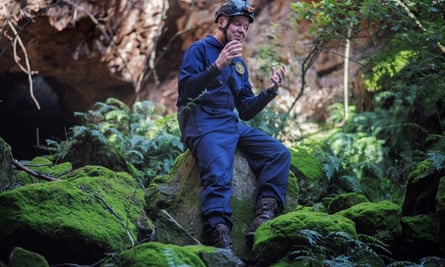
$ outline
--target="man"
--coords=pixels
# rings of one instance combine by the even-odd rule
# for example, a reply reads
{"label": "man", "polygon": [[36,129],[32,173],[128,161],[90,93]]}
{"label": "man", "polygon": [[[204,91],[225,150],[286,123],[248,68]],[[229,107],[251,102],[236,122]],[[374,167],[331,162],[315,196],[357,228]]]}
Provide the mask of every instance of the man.
{"label": "man", "polygon": [[226,0],[216,13],[215,22],[218,28],[215,35],[209,35],[193,44],[185,51],[178,81],[178,118],[183,140],[194,156],[200,172],[203,189],[200,195],[202,216],[204,223],[204,229],[211,245],[232,250],[232,243],[230,236],[232,210],[230,204],[232,188],[233,160],[236,149],[242,151],[258,181],[258,192],[255,218],[248,230],[247,237],[251,242],[257,227],[264,222],[271,219],[281,212],[285,205],[287,182],[290,164],[290,154],[287,148],[276,140],[262,132],[240,123],[238,117],[244,120],[249,120],[262,110],[276,95],[285,74],[285,66],[276,71],[273,67],[270,87],[255,96],[252,90],[246,65],[242,57],[242,44],[246,37],[249,26],[254,20],[253,9],[246,0]]}

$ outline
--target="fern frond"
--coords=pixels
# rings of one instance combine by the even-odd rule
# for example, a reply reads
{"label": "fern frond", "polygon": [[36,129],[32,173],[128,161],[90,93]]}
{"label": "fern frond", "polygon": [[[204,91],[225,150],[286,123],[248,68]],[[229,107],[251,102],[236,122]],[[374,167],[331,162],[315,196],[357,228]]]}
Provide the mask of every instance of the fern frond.
{"label": "fern frond", "polygon": [[339,172],[342,160],[337,157],[332,155],[328,155],[326,158],[322,168],[328,180],[332,180],[338,173]]}
{"label": "fern frond", "polygon": [[340,176],[339,179],[342,183],[345,183],[345,187],[348,189],[352,190],[353,192],[360,193],[362,192],[362,188],[359,180],[358,177],[351,175],[342,175],[344,176]]}

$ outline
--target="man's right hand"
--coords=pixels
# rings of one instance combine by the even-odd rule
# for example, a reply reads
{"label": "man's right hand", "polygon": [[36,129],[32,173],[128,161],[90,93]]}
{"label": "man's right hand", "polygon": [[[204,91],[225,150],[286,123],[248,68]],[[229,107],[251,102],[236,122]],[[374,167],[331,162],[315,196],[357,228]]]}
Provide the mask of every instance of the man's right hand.
{"label": "man's right hand", "polygon": [[223,49],[216,60],[215,63],[218,69],[221,70],[225,67],[232,63],[232,62],[234,58],[242,56],[242,52],[243,48],[242,47],[242,43],[236,40],[231,40],[233,41],[228,42]]}

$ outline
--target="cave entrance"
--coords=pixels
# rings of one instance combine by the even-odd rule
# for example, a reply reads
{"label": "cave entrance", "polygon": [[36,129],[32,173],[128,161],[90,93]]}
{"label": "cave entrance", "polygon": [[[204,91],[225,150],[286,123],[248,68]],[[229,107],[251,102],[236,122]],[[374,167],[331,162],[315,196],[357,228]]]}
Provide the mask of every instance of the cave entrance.
{"label": "cave entrance", "polygon": [[0,135],[11,147],[14,158],[21,160],[29,160],[36,156],[49,153],[46,149],[41,148],[46,145],[46,139],[61,140],[66,138],[68,129],[72,126],[74,122],[73,113],[67,109],[63,103],[63,93],[66,89],[54,79],[37,75],[32,77],[34,95],[40,106],[40,111],[30,96],[30,88],[27,75],[22,73],[0,73]]}

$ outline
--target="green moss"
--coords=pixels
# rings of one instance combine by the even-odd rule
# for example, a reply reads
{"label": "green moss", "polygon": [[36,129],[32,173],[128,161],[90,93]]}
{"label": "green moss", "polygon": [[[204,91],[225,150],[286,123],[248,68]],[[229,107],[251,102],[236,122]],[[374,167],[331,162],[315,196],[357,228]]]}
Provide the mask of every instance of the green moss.
{"label": "green moss", "polygon": [[430,175],[434,169],[434,163],[431,159],[427,159],[418,163],[416,169],[408,174],[408,183],[414,183]]}
{"label": "green moss", "polygon": [[304,149],[300,149],[290,148],[291,156],[291,169],[295,170],[296,169],[303,174],[305,178],[312,180],[316,180],[324,176],[322,169],[322,165],[320,161],[315,157],[311,153]]}
{"label": "green moss", "polygon": [[353,192],[349,193],[340,194],[331,199],[331,200],[328,205],[328,210],[331,214],[351,207],[359,203],[365,202],[369,202],[369,200],[362,194],[361,194]]}
{"label": "green moss", "polygon": [[293,172],[290,172],[289,175],[288,179],[287,194],[290,197],[297,199],[298,197],[299,192],[299,188],[297,180],[297,178]]}
{"label": "green moss", "polygon": [[67,238],[74,242],[95,242],[105,249],[116,249],[129,244],[129,232],[135,241],[136,231],[136,222],[143,209],[143,192],[129,175],[125,173],[115,173],[103,167],[89,166],[77,170],[60,181],[31,184],[0,194],[0,236],[7,236],[20,229],[25,228],[41,234],[55,240]]}
{"label": "green moss", "polygon": [[251,222],[253,220],[254,214],[255,203],[250,201],[237,200],[236,198],[231,198],[231,206],[234,211],[232,217],[233,227],[231,233],[233,244],[234,249],[239,255],[243,255],[245,257],[250,257],[251,253],[246,246],[246,242],[245,235],[247,231],[248,226]]}
{"label": "green moss", "polygon": [[406,237],[412,240],[417,240],[437,242],[437,237],[439,222],[437,218],[425,215],[419,215],[415,216],[405,216],[401,218],[401,222],[403,226],[404,237]]}
{"label": "green moss", "polygon": [[[290,148],[291,156],[291,166],[290,171],[294,174],[289,176],[289,193],[293,193],[298,194],[298,203],[305,205],[310,205],[319,201],[320,196],[325,194],[327,189],[328,183],[327,179],[325,178],[320,160],[313,156],[309,149],[300,146],[298,149]],[[295,184],[293,184],[292,177],[295,177]],[[290,190],[295,189],[294,192]]]}
{"label": "green moss", "polygon": [[132,248],[119,254],[119,266],[145,267],[174,266],[182,266],[205,267],[205,265],[196,253],[195,255],[196,248],[188,251],[188,247],[183,247],[155,242],[148,242]]}
{"label": "green moss", "polygon": [[[50,157],[39,156],[34,158],[28,163],[27,162],[25,166],[31,170],[51,177],[58,178],[63,175],[71,171],[72,171],[72,164],[69,162],[65,162],[58,164],[54,164]],[[37,178],[30,174],[24,171],[19,171],[17,175],[19,181],[23,184],[33,183],[38,182],[46,182],[45,180]]]}
{"label": "green moss", "polygon": [[300,210],[282,215],[270,221],[263,224],[257,229],[253,250],[256,255],[265,256],[272,258],[278,258],[286,253],[294,241],[299,239],[299,231],[306,229],[316,231],[324,235],[330,232],[345,232],[351,235],[352,237],[357,238],[357,235],[354,222],[349,219],[339,215],[330,215],[320,212],[312,212],[304,210]]}
{"label": "green moss", "polygon": [[191,153],[190,150],[187,149],[184,153],[182,153],[176,158],[174,163],[170,171],[170,174],[174,174],[176,173],[178,169],[187,158],[190,153]]}
{"label": "green moss", "polygon": [[15,184],[12,166],[13,157],[12,155],[10,146],[0,137],[0,192],[5,191],[16,185],[13,184]]}
{"label": "green moss", "polygon": [[444,217],[445,219],[445,176],[444,176],[440,178],[439,181],[438,187],[435,199],[436,201],[436,210],[439,215]]}
{"label": "green moss", "polygon": [[442,253],[445,253],[445,200],[445,176],[440,178],[435,200],[436,200],[436,210],[437,216],[439,220],[439,230],[438,232],[439,246]]}
{"label": "green moss", "polygon": [[393,242],[395,237],[400,236],[402,231],[400,220],[401,216],[401,208],[395,203],[388,201],[383,201],[375,203],[369,202],[360,203],[345,210],[335,213],[347,217],[355,222],[357,231],[358,233],[370,235],[374,236],[381,241],[389,244]]}
{"label": "green moss", "polygon": [[19,247],[15,247],[11,253],[9,261],[9,267],[48,267],[49,265],[45,258],[39,254],[29,251]]}

